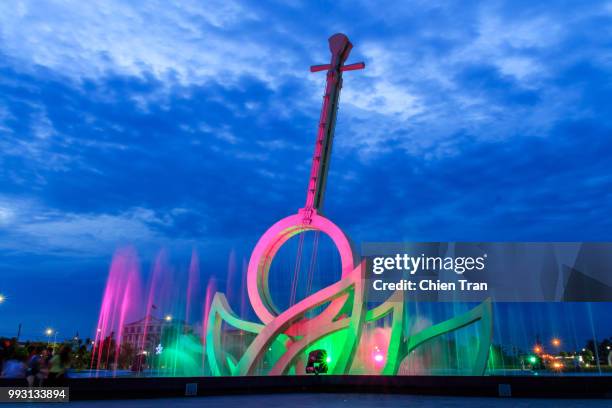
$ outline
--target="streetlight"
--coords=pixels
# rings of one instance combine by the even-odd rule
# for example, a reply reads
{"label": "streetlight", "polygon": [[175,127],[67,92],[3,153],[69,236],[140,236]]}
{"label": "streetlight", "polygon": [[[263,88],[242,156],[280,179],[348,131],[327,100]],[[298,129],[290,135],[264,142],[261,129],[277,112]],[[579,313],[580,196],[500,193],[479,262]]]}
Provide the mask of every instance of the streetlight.
{"label": "streetlight", "polygon": [[4,302],[6,299],[5,295],[1,294],[0,295],[0,304],[4,303]]}
{"label": "streetlight", "polygon": [[45,334],[46,334],[48,338],[48,342],[47,346],[49,346],[50,342],[50,338],[52,334],[53,336],[54,331],[52,330],[54,329],[48,328],[45,330]]}
{"label": "streetlight", "polygon": [[551,341],[552,345],[556,347],[559,347],[561,344],[561,342],[559,338],[553,338]]}
{"label": "streetlight", "polygon": [[53,352],[54,355],[55,352],[56,345],[57,339],[58,331],[55,331],[54,334]]}
{"label": "streetlight", "polygon": [[165,316],[165,320],[168,322],[172,321],[172,316],[169,314]]}
{"label": "streetlight", "polygon": [[533,349],[534,353],[539,354],[541,353],[543,349],[542,348],[540,345],[535,345]]}

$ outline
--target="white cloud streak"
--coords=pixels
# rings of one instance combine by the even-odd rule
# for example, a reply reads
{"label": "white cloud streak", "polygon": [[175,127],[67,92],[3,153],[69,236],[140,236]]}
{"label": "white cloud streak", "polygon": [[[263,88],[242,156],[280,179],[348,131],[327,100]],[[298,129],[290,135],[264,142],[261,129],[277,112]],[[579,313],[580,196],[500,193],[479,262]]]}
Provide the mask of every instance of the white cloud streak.
{"label": "white cloud streak", "polygon": [[[610,12],[603,6],[584,7],[574,13],[543,8],[518,16],[507,14],[504,2],[486,3],[481,6],[465,8],[466,17],[432,20],[432,24],[420,24],[425,13],[436,13],[437,5],[420,2],[404,9],[395,6],[393,15],[381,20],[389,25],[402,23],[405,33],[401,29],[383,39],[367,38],[357,44],[352,59],[365,56],[368,63],[367,71],[352,73],[345,83],[339,132],[348,136],[338,139],[339,149],[363,158],[397,149],[431,159],[461,152],[453,137],[459,132],[478,140],[501,140],[510,137],[541,136],[560,119],[582,114],[573,110],[580,89],[565,89],[552,81],[559,69],[587,56],[581,49],[571,56],[559,46],[583,20]],[[236,107],[226,101],[235,115],[270,115],[290,121],[296,112],[317,115],[323,78],[307,74],[303,61],[326,54],[323,46],[305,57],[300,50],[311,49],[311,38],[290,35],[291,27],[284,25],[282,17],[231,0],[173,2],[157,1],[136,4],[114,0],[102,2],[49,2],[43,7],[36,1],[0,2],[0,50],[25,70],[41,66],[75,82],[104,79],[112,74],[157,79],[168,93],[213,81],[227,87],[240,87],[242,78],[254,78],[273,90],[290,81],[301,84],[297,92],[304,93],[289,103],[285,100],[272,101],[268,106],[253,105]],[[496,99],[495,93],[487,89],[467,88],[456,76],[469,66],[492,67],[518,91],[534,91],[539,99],[533,106],[510,105]],[[145,111],[149,103],[160,103],[158,96],[126,95]],[[230,127],[220,136],[230,143],[240,143]],[[39,119],[36,134],[50,135],[44,121]],[[362,4],[354,13],[379,15]],[[437,43],[449,44],[444,53],[435,47]],[[600,63],[608,60],[599,56]]]}
{"label": "white cloud streak", "polygon": [[[149,209],[137,207],[115,214],[106,214],[68,213],[43,206],[31,200],[23,200],[0,197],[0,249],[5,255],[11,251],[50,255],[64,254],[87,257],[106,256],[119,244],[132,244],[147,247],[165,244],[169,241],[160,230],[166,227],[171,227],[175,216],[179,215],[185,210],[180,208],[173,209],[161,215]],[[180,245],[182,241],[173,237],[172,242]]]}
{"label": "white cloud streak", "polygon": [[[258,20],[257,14],[232,0],[201,2],[189,1],[176,3],[163,1],[136,3],[117,1],[95,1],[77,2],[59,1],[47,2],[43,5],[35,1],[20,1],[15,4],[6,2],[0,3],[0,34],[2,51],[27,67],[43,66],[73,80],[95,79],[113,74],[141,77],[150,76],[184,86],[204,83],[211,80],[233,86],[242,76],[249,75],[271,85],[275,82],[270,76],[272,62],[266,64],[266,56],[271,53],[270,47],[235,29],[242,24]],[[282,49],[275,52],[276,64],[289,57]]]}

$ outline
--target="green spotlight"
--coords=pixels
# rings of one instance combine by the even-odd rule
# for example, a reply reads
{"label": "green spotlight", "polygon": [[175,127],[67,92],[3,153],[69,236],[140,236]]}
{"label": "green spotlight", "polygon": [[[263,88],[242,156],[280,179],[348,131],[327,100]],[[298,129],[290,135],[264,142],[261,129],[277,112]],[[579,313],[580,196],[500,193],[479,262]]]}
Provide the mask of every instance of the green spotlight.
{"label": "green spotlight", "polygon": [[537,360],[536,356],[529,356],[528,359],[529,363],[534,364],[538,361]]}

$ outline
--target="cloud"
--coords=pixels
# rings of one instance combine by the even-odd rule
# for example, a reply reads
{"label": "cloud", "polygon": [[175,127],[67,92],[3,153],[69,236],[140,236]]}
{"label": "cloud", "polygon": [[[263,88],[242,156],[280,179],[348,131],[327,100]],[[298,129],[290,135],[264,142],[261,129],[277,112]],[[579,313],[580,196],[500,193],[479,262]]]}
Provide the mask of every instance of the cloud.
{"label": "cloud", "polygon": [[[580,79],[569,78],[565,73],[573,66],[588,64],[607,70],[611,65],[601,59],[606,52],[593,44],[600,42],[591,27],[600,19],[609,19],[599,6],[580,8],[545,8],[527,5],[519,10],[502,1],[456,11],[454,5],[432,11],[426,6],[421,13],[399,9],[396,16],[388,24],[404,19],[403,33],[365,41],[359,47],[369,64],[364,72],[347,73],[339,127],[339,145],[364,160],[400,150],[412,158],[440,159],[449,155],[461,154],[467,146],[465,140],[474,143],[532,137],[549,137],[557,124],[569,118],[578,121],[592,116],[580,100],[591,92]],[[576,38],[583,38],[586,45],[577,48]],[[455,140],[459,133],[470,137]],[[424,15],[428,17],[428,25],[421,22]]]}
{"label": "cloud", "polygon": [[119,214],[88,214],[68,213],[55,209],[46,208],[34,202],[16,199],[5,198],[0,199],[0,225],[2,233],[1,248],[8,253],[16,251],[37,254],[56,255],[61,254],[66,255],[92,257],[105,256],[120,243],[134,243],[141,244],[153,241],[162,242],[163,236],[153,227],[157,225],[164,226],[171,222],[171,219],[160,218],[150,210],[138,208]]}
{"label": "cloud", "polygon": [[[497,160],[510,161],[513,156],[495,154],[513,144],[529,149],[543,139],[555,144],[564,125],[594,123],[599,126],[577,126],[585,135],[598,134],[610,124],[607,105],[609,56],[602,34],[592,33],[593,22],[610,20],[609,12],[597,5],[577,8],[524,5],[518,8],[507,2],[479,4],[450,3],[443,6],[422,2],[380,13],[370,5],[337,3],[324,11],[315,4],[256,8],[239,3],[151,3],[136,6],[119,2],[51,3],[44,6],[22,1],[16,7],[0,6],[0,53],[6,57],[0,67],[0,143],[4,192],[56,210],[67,233],[95,227],[95,223],[122,224],[137,239],[231,239],[249,241],[265,226],[303,203],[325,75],[307,73],[308,64],[324,62],[329,57],[325,41],[329,27],[347,32],[356,45],[349,61],[366,60],[366,70],[345,73],[330,180],[329,210],[355,215],[379,206],[371,196],[358,196],[365,184],[376,183],[376,197],[384,197],[400,179],[410,186],[424,176],[455,192],[460,187],[435,175],[472,159],[473,154],[492,156],[469,171],[480,173]],[[460,212],[477,198],[435,204],[435,211],[427,212],[437,189],[422,188],[432,195],[397,197],[398,203],[415,199],[413,214],[419,214],[422,229],[430,228],[435,217]],[[401,208],[390,203],[372,223],[387,224]],[[581,138],[564,137],[568,153],[581,147]],[[551,153],[539,150],[528,163],[535,167]],[[151,211],[160,222],[149,221],[140,209]],[[377,166],[390,169],[382,176]],[[304,25],[303,15],[314,16]],[[38,224],[36,231],[51,231]],[[188,207],[190,213],[173,212]]]}
{"label": "cloud", "polygon": [[[122,75],[143,78],[150,76],[169,83],[185,86],[213,81],[227,85],[236,85],[242,76],[252,76],[272,86],[278,80],[271,78],[272,66],[281,67],[293,58],[287,49],[272,49],[272,45],[259,42],[256,36],[248,36],[239,29],[243,25],[248,25],[261,19],[256,12],[235,1],[212,1],[204,3],[191,1],[177,3],[157,1],[141,5],[117,1],[103,2],[75,2],[59,1],[42,4],[32,1],[21,1],[16,4],[3,3],[0,7],[1,47],[6,56],[13,59],[25,69],[47,68],[59,75],[78,82],[90,79],[95,80],[113,75]],[[263,56],[270,55],[274,51],[275,61],[267,61]]]}

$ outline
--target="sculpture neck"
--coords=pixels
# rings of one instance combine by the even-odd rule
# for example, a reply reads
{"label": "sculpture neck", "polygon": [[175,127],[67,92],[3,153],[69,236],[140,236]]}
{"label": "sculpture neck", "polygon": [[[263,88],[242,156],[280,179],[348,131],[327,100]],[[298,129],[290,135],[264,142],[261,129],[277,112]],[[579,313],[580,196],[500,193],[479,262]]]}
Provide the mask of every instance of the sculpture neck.
{"label": "sculpture neck", "polygon": [[342,84],[342,71],[337,68],[332,68],[327,73],[327,79],[317,134],[305,206],[306,209],[311,208],[319,211],[322,209],[327,177],[329,168],[335,128],[340,92]]}
{"label": "sculpture neck", "polygon": [[338,108],[340,92],[342,87],[342,72],[348,70],[363,69],[366,64],[360,63],[343,66],[353,46],[344,34],[335,34],[329,38],[329,44],[332,57],[329,64],[310,67],[312,72],[327,70],[326,85],[318,128],[309,181],[307,191],[306,202],[303,209],[304,223],[310,223],[312,213],[322,211],[324,196],[329,168]]}

